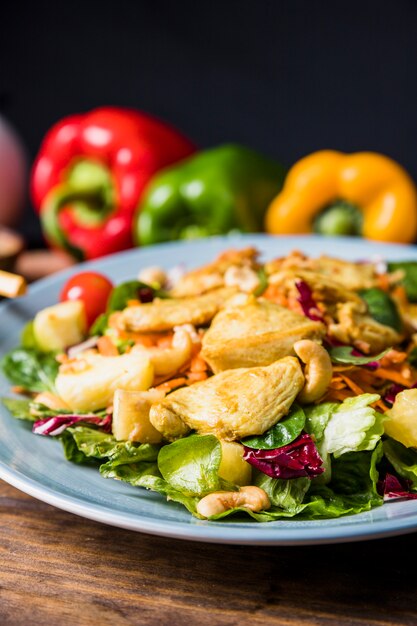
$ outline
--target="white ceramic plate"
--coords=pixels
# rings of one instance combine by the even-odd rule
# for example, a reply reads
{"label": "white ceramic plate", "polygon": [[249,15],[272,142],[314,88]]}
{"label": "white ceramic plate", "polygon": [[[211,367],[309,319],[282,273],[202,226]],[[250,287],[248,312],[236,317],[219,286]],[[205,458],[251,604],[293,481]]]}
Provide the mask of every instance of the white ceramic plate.
{"label": "white ceramic plate", "polygon": [[[31,433],[29,425],[13,419],[5,408],[0,407],[0,478],[28,494],[62,509],[93,520],[128,529],[170,537],[219,543],[289,545],[354,541],[411,532],[417,529],[417,501],[391,502],[369,512],[332,520],[308,521],[282,521],[260,524],[248,521],[207,522],[195,519],[180,505],[166,502],[162,496],[116,481],[103,479],[96,469],[71,464],[65,460],[60,444],[51,438],[36,436]],[[166,268],[182,263],[191,268],[210,261],[221,251],[231,247],[257,246],[265,259],[285,254],[296,248],[314,256],[323,253],[354,260],[380,256],[390,260],[417,259],[417,247],[371,243],[358,239],[307,237],[268,237],[261,234],[207,239],[193,242],[175,243],[130,251],[87,264],[89,268],[101,271],[117,282],[135,277],[141,267],[158,264]],[[39,309],[56,302],[61,287],[70,274],[80,271],[81,266],[41,281],[31,287],[29,294],[21,299],[3,304],[0,308],[0,356],[19,343],[19,334],[23,326]],[[1,376],[0,381],[0,396],[9,395],[9,383]]]}

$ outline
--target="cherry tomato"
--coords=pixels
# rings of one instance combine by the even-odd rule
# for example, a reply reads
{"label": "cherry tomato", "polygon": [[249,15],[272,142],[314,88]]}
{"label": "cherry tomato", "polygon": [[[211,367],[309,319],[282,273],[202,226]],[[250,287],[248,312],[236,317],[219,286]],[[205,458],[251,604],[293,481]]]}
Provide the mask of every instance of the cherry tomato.
{"label": "cherry tomato", "polygon": [[88,327],[92,324],[99,315],[105,312],[110,294],[114,286],[107,277],[99,273],[90,271],[87,271],[76,274],[68,280],[60,294],[60,301],[75,300],[79,300],[83,301],[85,308]]}

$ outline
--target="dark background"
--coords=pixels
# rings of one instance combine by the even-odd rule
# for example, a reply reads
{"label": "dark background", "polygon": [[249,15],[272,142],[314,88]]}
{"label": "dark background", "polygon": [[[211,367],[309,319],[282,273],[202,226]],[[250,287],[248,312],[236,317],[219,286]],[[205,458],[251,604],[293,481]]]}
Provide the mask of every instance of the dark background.
{"label": "dark background", "polygon": [[[0,110],[16,125],[33,159],[45,131],[60,117],[104,104],[127,105],[147,110],[177,125],[202,147],[230,141],[239,141],[270,154],[289,165],[304,154],[320,148],[380,151],[400,161],[417,180],[417,2],[413,0],[224,0],[196,1],[120,0],[93,2],[74,0],[63,2],[2,3],[0,30]],[[39,238],[34,220],[25,223],[33,241]]]}

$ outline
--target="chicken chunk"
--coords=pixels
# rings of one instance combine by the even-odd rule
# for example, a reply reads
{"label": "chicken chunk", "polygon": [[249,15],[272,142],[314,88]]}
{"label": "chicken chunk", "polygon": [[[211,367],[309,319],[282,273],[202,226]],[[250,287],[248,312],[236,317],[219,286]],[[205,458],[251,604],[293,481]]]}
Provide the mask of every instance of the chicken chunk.
{"label": "chicken chunk", "polygon": [[294,357],[285,357],[265,367],[245,368],[224,371],[200,383],[174,391],[161,402],[153,405],[150,411],[150,420],[154,427],[168,440],[174,440],[186,435],[192,429],[203,434],[213,434],[220,439],[231,441],[251,435],[261,434],[277,423],[289,410],[296,397],[304,385],[305,380],[299,361]]}
{"label": "chicken chunk", "polygon": [[171,294],[175,297],[187,297],[195,295],[200,295],[217,288],[223,287],[225,284],[224,276],[229,268],[244,268],[253,269],[257,267],[256,259],[259,253],[253,248],[246,248],[241,250],[228,250],[222,254],[212,263],[187,273],[181,278],[172,290]]}
{"label": "chicken chunk", "polygon": [[197,326],[208,324],[227,301],[231,297],[237,292],[236,288],[231,287],[214,290],[204,295],[178,299],[173,298],[167,299],[156,299],[151,303],[136,305],[128,307],[121,313],[118,324],[123,330],[137,332],[157,332],[169,330],[179,325],[190,324]]}
{"label": "chicken chunk", "polygon": [[285,356],[294,355],[293,346],[296,341],[303,339],[321,340],[325,333],[325,327],[322,323],[310,320],[306,317],[279,305],[264,301],[258,301],[252,297],[245,305],[229,307],[219,312],[215,317],[203,340],[202,355],[215,373],[228,369],[243,367],[251,367],[268,365]]}
{"label": "chicken chunk", "polygon": [[337,306],[336,318],[337,322],[329,325],[329,336],[341,342],[349,345],[353,345],[360,350],[368,354],[375,354],[387,348],[397,344],[404,338],[396,332],[393,328],[381,324],[365,313],[353,303],[343,303]]}
{"label": "chicken chunk", "polygon": [[317,258],[311,258],[298,251],[294,251],[289,255],[282,258],[276,259],[266,264],[265,269],[268,275],[276,274],[284,270],[305,270],[314,272],[328,277],[333,281],[340,283],[347,289],[355,291],[366,288],[377,286],[378,282],[378,276],[375,263],[370,262],[366,263],[356,263],[324,255]]}

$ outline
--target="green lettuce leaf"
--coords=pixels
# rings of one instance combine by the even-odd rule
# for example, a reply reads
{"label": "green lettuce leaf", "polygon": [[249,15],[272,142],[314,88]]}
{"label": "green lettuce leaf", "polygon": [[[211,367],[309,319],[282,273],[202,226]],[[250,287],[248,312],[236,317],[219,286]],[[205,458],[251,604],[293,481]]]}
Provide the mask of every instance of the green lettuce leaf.
{"label": "green lettuce leaf", "polygon": [[408,448],[399,442],[388,437],[383,443],[383,447],[385,456],[399,475],[404,478],[411,481],[411,488],[416,491],[417,487],[417,450],[413,448]]}
{"label": "green lettuce leaf", "polygon": [[362,395],[346,399],[333,410],[324,432],[324,439],[327,451],[336,458],[349,452],[369,450],[373,450],[384,432],[383,423],[384,417],[368,405],[378,400],[380,396],[376,394],[362,394]]}
{"label": "green lettuce leaf", "polygon": [[305,414],[302,408],[296,405],[293,405],[289,414],[262,435],[243,439],[242,443],[249,448],[262,449],[275,449],[286,445],[294,441],[301,433],[304,428],[306,420]]}
{"label": "green lettuce leaf", "polygon": [[34,422],[37,418],[30,414],[30,410],[31,404],[31,400],[27,399],[2,398],[2,402],[5,407],[9,410],[13,417],[17,419],[30,421]]}
{"label": "green lettuce leaf", "polygon": [[188,496],[202,496],[210,492],[221,489],[223,485],[218,475],[221,458],[221,445],[218,439],[211,435],[191,435],[162,447],[158,457],[158,465],[162,476],[172,487]]}

